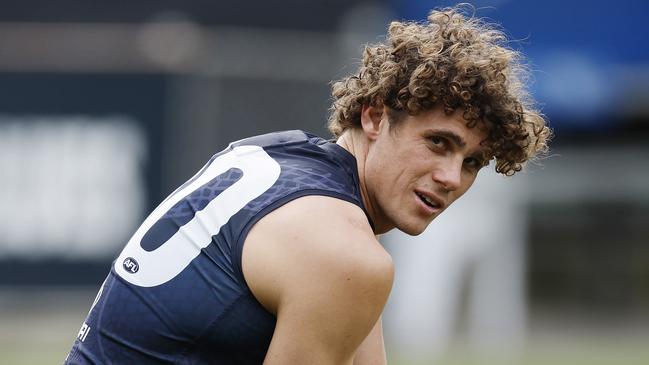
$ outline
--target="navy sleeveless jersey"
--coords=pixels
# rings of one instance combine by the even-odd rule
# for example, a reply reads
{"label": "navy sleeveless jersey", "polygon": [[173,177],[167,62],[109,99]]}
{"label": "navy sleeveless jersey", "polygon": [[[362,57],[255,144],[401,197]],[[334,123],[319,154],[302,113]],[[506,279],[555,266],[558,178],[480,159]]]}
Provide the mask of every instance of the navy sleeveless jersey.
{"label": "navy sleeveless jersey", "polygon": [[212,158],[199,172],[162,202],[141,225],[114,263],[97,296],[66,360],[65,364],[262,364],[271,340],[276,319],[260,305],[251,293],[244,279],[241,267],[242,245],[251,227],[266,214],[291,200],[307,195],[324,195],[346,200],[364,209],[360,196],[355,158],[340,146],[300,131],[289,131],[268,134],[235,142]]}

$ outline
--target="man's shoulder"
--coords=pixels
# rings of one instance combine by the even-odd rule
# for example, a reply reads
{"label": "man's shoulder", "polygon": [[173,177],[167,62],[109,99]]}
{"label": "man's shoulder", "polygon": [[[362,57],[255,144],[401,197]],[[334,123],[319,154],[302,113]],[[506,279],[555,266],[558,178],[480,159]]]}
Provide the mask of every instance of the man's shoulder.
{"label": "man's shoulder", "polygon": [[[248,236],[244,245],[243,262],[244,273],[253,292],[262,302],[266,301],[272,309],[276,293],[284,291],[288,287],[307,289],[308,280],[317,280],[320,285],[344,283],[350,274],[357,280],[352,284],[365,288],[376,286],[390,287],[393,269],[391,258],[376,239],[365,214],[359,207],[346,201],[324,196],[305,196],[289,203],[276,210],[257,223]],[[273,273],[274,279],[269,280],[269,272]],[[284,281],[275,280],[279,277],[287,279]]]}
{"label": "man's shoulder", "polygon": [[[304,249],[309,251],[311,246],[318,246],[318,252],[323,254],[332,253],[339,257],[347,252],[355,252],[359,250],[384,251],[374,235],[366,214],[361,207],[348,201],[329,196],[315,195],[307,195],[291,201],[270,213],[257,223],[252,229],[263,233],[264,241],[277,240],[280,246],[292,252],[299,252]],[[254,240],[254,235],[248,238]]]}
{"label": "man's shoulder", "polygon": [[323,195],[307,195],[291,201],[277,209],[266,217],[265,229],[276,231],[280,235],[288,232],[309,234],[307,233],[321,234],[325,237],[347,236],[362,237],[368,240],[376,241],[366,214],[361,207],[345,200]]}

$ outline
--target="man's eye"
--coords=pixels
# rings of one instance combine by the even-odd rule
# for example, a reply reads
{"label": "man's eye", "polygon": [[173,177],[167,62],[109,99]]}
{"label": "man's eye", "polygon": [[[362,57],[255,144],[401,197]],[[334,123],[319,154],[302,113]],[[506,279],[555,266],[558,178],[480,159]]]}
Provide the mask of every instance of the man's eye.
{"label": "man's eye", "polygon": [[441,147],[444,145],[444,141],[441,137],[433,136],[430,138],[431,143],[436,146]]}
{"label": "man's eye", "polygon": [[466,159],[465,160],[465,164],[471,168],[477,170],[483,167],[484,165],[484,163],[476,158],[468,158]]}

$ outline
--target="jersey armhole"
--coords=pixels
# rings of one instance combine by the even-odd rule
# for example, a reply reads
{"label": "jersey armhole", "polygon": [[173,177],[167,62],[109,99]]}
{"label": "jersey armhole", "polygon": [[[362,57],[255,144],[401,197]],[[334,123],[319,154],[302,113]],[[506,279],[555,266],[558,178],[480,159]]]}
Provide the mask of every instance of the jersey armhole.
{"label": "jersey armhole", "polygon": [[268,214],[293,200],[306,196],[312,196],[314,195],[332,197],[349,202],[359,207],[365,214],[369,222],[369,218],[362,204],[351,196],[339,193],[339,192],[320,189],[306,189],[291,193],[273,202],[264,208],[245,224],[244,228],[238,237],[232,250],[232,261],[236,277],[242,283],[242,287],[249,293],[252,293],[244,277],[242,267],[242,255],[243,245],[249,232],[256,223]]}

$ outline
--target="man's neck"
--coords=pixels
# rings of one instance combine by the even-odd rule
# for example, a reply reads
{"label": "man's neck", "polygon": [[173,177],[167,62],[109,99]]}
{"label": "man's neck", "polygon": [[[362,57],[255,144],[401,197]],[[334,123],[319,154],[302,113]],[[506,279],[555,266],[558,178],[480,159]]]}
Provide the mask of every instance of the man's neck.
{"label": "man's neck", "polygon": [[366,182],[365,165],[366,160],[369,150],[369,142],[360,129],[348,129],[337,139],[336,143],[345,149],[353,155],[357,162],[357,169],[358,173],[361,196],[363,203],[368,214],[374,225],[374,233],[377,235],[385,233],[395,227],[388,227],[385,223],[385,219],[382,219],[382,215],[375,203],[375,200],[371,198],[371,194],[368,190]]}

